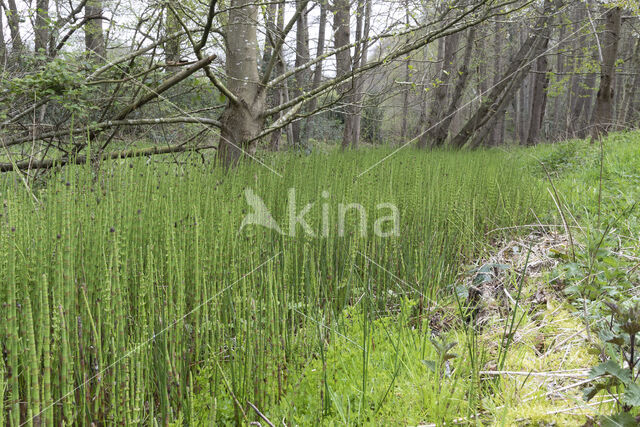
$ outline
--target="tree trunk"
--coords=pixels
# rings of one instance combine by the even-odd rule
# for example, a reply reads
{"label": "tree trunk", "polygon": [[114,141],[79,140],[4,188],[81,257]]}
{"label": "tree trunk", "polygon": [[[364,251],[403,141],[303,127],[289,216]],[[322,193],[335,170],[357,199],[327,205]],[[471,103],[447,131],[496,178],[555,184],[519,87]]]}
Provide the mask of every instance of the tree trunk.
{"label": "tree trunk", "polygon": [[[566,91],[563,105],[561,105],[562,96],[560,94],[556,94],[553,103],[553,113],[554,117],[551,131],[553,139],[564,139],[564,135],[566,134],[566,114],[563,112],[566,110],[566,106],[570,105],[570,92]],[[556,50],[556,73],[556,79],[562,79],[565,71],[564,51],[566,44],[564,41],[566,32],[566,24],[561,23],[559,27],[559,41]]]}
{"label": "tree trunk", "polygon": [[[356,54],[354,60],[353,70],[365,66],[368,61],[368,45],[367,40],[369,36],[371,12],[371,0],[362,0],[359,4],[359,14],[364,14],[364,19],[358,22],[358,28],[361,28],[357,35],[356,40],[361,43],[356,46]],[[354,78],[354,85],[355,89],[354,98],[354,112],[352,141],[355,141],[354,146],[357,146],[360,140],[363,103],[363,87],[365,83],[366,75],[365,73]]]}
{"label": "tree trunk", "polygon": [[[446,140],[448,129],[437,124],[444,118],[450,79],[455,74],[455,57],[458,49],[460,37],[459,32],[445,37],[442,61],[442,66],[440,70],[438,85],[433,91],[433,96],[428,117],[424,124],[424,130],[418,142],[418,147],[423,148],[427,146],[430,140],[433,147],[440,142]],[[466,72],[464,75],[458,74],[459,79],[466,79]],[[462,65],[468,67],[468,63]],[[463,62],[467,59],[465,55]],[[467,42],[473,44],[471,40]]]}
{"label": "tree trunk", "polygon": [[409,101],[410,87],[408,83],[411,77],[411,64],[409,59],[407,59],[405,65],[405,73],[404,78],[405,84],[405,88],[403,92],[402,117],[400,138],[403,143],[407,135],[408,118],[409,108]]}
{"label": "tree trunk", "polygon": [[574,49],[573,59],[572,70],[574,74],[571,80],[571,100],[567,106],[568,117],[567,118],[567,136],[574,138],[584,138],[587,131],[587,123],[589,119],[588,110],[595,82],[595,73],[590,72],[585,75],[581,74],[582,69],[585,68],[576,56],[580,52],[594,52],[593,47],[589,45],[586,35],[582,33],[581,28],[584,21],[588,19],[588,15],[586,7],[584,3],[579,2],[576,6],[576,11],[573,26],[573,31],[581,34],[577,39]]}
{"label": "tree trunk", "polygon": [[20,33],[20,16],[16,5],[15,0],[8,0],[9,9],[4,11],[6,12],[11,38],[12,56],[19,58],[20,53],[23,49],[24,45],[23,45]]}
{"label": "tree trunk", "polygon": [[2,6],[0,3],[0,66],[5,67],[6,55],[7,52],[4,37],[4,25],[2,17]]}
{"label": "tree trunk", "polygon": [[[284,31],[285,3],[280,3],[277,7],[276,28],[272,35],[273,41],[277,44]],[[289,92],[288,81],[286,78],[282,83],[281,87],[277,88],[275,98],[275,105],[289,102]],[[273,50],[272,54],[276,56],[276,76],[283,75],[286,71],[286,65],[284,62],[281,49]],[[281,135],[281,130],[277,130],[272,132],[269,146],[272,151],[277,151],[280,149]],[[293,134],[292,125],[290,122],[285,128],[288,143],[291,144],[294,139]],[[284,111],[278,114],[277,118],[282,117]]]}
{"label": "tree trunk", "polygon": [[103,10],[101,0],[88,0],[85,6],[85,19],[89,20],[84,24],[85,42],[85,49],[94,62],[100,63],[106,61],[106,50],[102,24],[102,16]]}
{"label": "tree trunk", "polygon": [[591,141],[606,136],[612,124],[613,118],[613,107],[615,80],[615,64],[617,56],[621,27],[621,7],[614,7],[607,11],[605,17],[605,30],[601,37],[602,49],[602,60],[600,78],[600,83],[592,118],[592,124]]}
{"label": "tree trunk", "polygon": [[262,129],[264,121],[265,93],[261,88],[258,73],[258,44],[256,32],[256,25],[258,18],[257,7],[252,0],[233,0],[231,4],[226,32],[226,55],[227,89],[236,96],[237,100],[229,100],[221,119],[221,130],[218,153],[219,161],[226,166],[233,166],[246,154],[251,156],[255,153],[257,142],[252,140],[259,135]]}
{"label": "tree trunk", "polygon": [[[296,55],[295,64],[296,68],[302,66],[310,60],[307,9],[305,6],[297,19],[296,26]],[[296,72],[295,76],[296,86],[294,92],[295,97],[301,96],[307,87],[310,80],[310,74],[307,68],[300,71]],[[290,144],[299,148],[306,146],[306,137],[302,131],[304,128],[301,120],[297,120],[292,123],[293,139]],[[296,3],[299,8],[302,0],[297,0]]]}
{"label": "tree trunk", "polygon": [[[526,145],[526,142],[531,112],[530,110],[531,106],[532,84],[530,75],[526,74],[523,78],[520,90],[519,90],[517,95],[519,98],[519,109],[520,109],[518,129],[519,129],[518,140],[520,145]],[[525,44],[525,35],[524,31],[520,31],[520,38],[521,44]]]}
{"label": "tree trunk", "polygon": [[[536,143],[539,136],[539,132],[543,122],[546,104],[547,90],[549,79],[547,75],[548,61],[546,55],[541,55],[536,59],[535,70],[533,77],[533,93],[531,107],[531,113],[526,144],[530,146]],[[543,50],[547,48],[549,39],[547,37],[543,44]]]}
{"label": "tree trunk", "polygon": [[431,133],[432,147],[438,147],[444,145],[449,132],[449,128],[460,103],[468,82],[469,72],[469,65],[471,60],[473,48],[476,36],[476,30],[473,26],[469,31],[467,38],[467,43],[461,65],[457,72],[458,77],[451,99],[450,103],[443,118],[438,122],[434,124]]}
{"label": "tree trunk", "polygon": [[[405,73],[404,77],[405,89],[403,93],[402,119],[400,139],[403,144],[407,134],[409,101],[410,87],[409,83],[411,76],[411,62],[408,56],[405,62]],[[409,5],[407,0],[405,0],[404,4],[405,8],[405,25],[409,26],[410,20],[410,14]]]}
{"label": "tree trunk", "polygon": [[570,137],[583,139],[585,137],[588,129],[586,124],[589,117],[589,108],[595,84],[596,76],[594,72],[589,72],[584,78],[576,77],[572,91],[574,99],[570,114],[568,132]]}
{"label": "tree trunk", "polygon": [[634,102],[638,93],[637,89],[640,84],[640,39],[637,39],[636,44],[631,62],[632,66],[630,68],[635,75],[628,77],[627,86],[625,90],[625,97],[623,103],[622,109],[621,107],[618,121],[626,128],[632,128],[633,126],[632,122],[634,114]]}
{"label": "tree trunk", "polygon": [[40,53],[47,54],[47,47],[49,39],[49,0],[36,0],[36,14],[34,26],[35,44],[35,52]]}
{"label": "tree trunk", "polygon": [[[339,91],[342,97],[344,106],[344,129],[342,145],[343,149],[357,146],[357,141],[355,138],[354,83],[353,79],[348,80],[340,86]],[[349,0],[334,0],[334,47],[337,49],[345,46],[350,43],[350,4]],[[336,54],[337,77],[342,77],[352,72],[352,61],[350,49],[345,49]]]}
{"label": "tree trunk", "polygon": [[[498,85],[494,86],[482,102],[480,106],[451,142],[454,147],[459,148],[463,147],[480,127],[491,121],[498,113],[503,111],[526,76],[531,66],[531,59],[543,52],[543,42],[547,38],[554,10],[561,5],[559,1],[553,2],[549,0],[545,0],[544,14],[536,21],[535,30],[524,43],[512,61],[510,66]],[[479,134],[474,139],[471,145],[476,146],[483,141]],[[489,129],[484,129],[483,136],[487,133]]]}
{"label": "tree trunk", "polygon": [[[181,60],[181,52],[180,48],[181,44],[181,37],[175,37],[165,43],[164,49],[165,51],[165,60],[167,64],[167,72],[175,72],[179,70],[179,66],[178,65]],[[171,0],[171,8],[167,7],[165,24],[166,34],[173,34],[181,30],[178,18],[174,15],[177,13],[175,2]]]}
{"label": "tree trunk", "polygon": [[[496,20],[495,27],[494,41],[495,51],[495,70],[494,79],[491,86],[499,84],[500,78],[502,74],[503,37],[502,30],[502,23]],[[505,116],[504,112],[497,117],[496,124],[490,138],[490,145],[495,146],[501,146],[504,142]]]}
{"label": "tree trunk", "polygon": [[[318,41],[316,54],[316,58],[320,57],[324,54],[324,50],[326,34],[327,12],[326,0],[320,0],[320,12],[318,34]],[[312,86],[312,90],[318,88],[322,81],[323,63],[325,61],[319,61],[316,65],[314,70]],[[314,122],[316,118],[312,116],[306,122],[305,134],[309,137],[313,131]],[[313,112],[317,107],[317,98],[313,97],[309,104],[309,111]]]}

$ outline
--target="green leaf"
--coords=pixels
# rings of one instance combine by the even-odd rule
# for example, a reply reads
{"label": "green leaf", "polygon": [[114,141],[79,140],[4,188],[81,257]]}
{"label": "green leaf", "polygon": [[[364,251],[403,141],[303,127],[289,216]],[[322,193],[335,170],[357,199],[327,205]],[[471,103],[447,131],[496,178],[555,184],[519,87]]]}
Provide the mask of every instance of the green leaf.
{"label": "green leaf", "polygon": [[469,295],[469,291],[467,287],[463,285],[457,285],[455,289],[457,295],[460,300],[465,301],[468,299]]}
{"label": "green leaf", "polygon": [[552,247],[549,251],[549,256],[552,258],[567,260],[569,259],[569,256],[565,253],[557,249],[553,248]]}
{"label": "green leaf", "polygon": [[429,369],[433,372],[436,373],[436,362],[432,360],[422,360],[422,361],[427,367]]}
{"label": "green leaf", "polygon": [[632,384],[627,385],[624,393],[622,399],[622,401],[628,405],[635,407],[640,407],[640,386],[634,383],[630,383]]}
{"label": "green leaf", "polygon": [[594,385],[587,387],[583,390],[583,397],[586,402],[588,402],[596,396],[598,392],[604,389],[604,384],[602,383],[598,383]]}
{"label": "green leaf", "polygon": [[619,414],[611,416],[600,416],[599,419],[602,427],[633,427],[637,426],[637,424],[634,416],[629,413],[624,412]]}
{"label": "green leaf", "polygon": [[605,375],[611,375],[617,379],[626,386],[632,383],[629,370],[621,367],[614,361],[611,359],[591,369],[590,378],[596,378]]}

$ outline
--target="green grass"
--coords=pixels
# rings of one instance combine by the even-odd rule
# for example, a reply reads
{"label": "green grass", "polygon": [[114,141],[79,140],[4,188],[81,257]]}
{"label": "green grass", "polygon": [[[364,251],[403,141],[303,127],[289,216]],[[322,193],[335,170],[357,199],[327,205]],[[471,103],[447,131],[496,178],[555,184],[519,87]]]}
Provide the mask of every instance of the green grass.
{"label": "green grass", "polygon": [[[146,159],[103,164],[99,172],[88,166],[64,168],[31,194],[14,174],[0,177],[0,282],[0,332],[5,354],[0,360],[0,423],[90,424],[245,423],[259,419],[249,401],[271,419],[295,423],[444,423],[473,415],[486,408],[500,407],[501,381],[480,383],[478,371],[493,355],[472,328],[455,318],[447,328],[432,328],[432,306],[455,306],[456,277],[462,266],[514,231],[487,231],[535,222],[535,215],[550,218],[554,209],[546,189],[545,177],[529,156],[532,151],[420,152],[407,148],[356,180],[357,175],[391,152],[383,148],[356,152],[317,154],[305,158],[284,153],[267,161],[283,178],[252,162],[226,174],[207,164],[146,163]],[[317,236],[305,235],[299,226],[295,238],[255,226],[239,227],[250,209],[245,200],[246,187],[261,196],[282,229],[288,230],[288,190],[295,187],[298,211],[307,203],[315,203],[306,217]],[[399,237],[374,236],[374,220],[387,214],[375,207],[380,203],[395,203],[400,213]],[[338,233],[338,203],[361,203],[368,216],[366,237],[360,235],[355,211],[348,212],[344,236]],[[534,149],[535,156],[553,156],[553,170],[568,179],[562,165],[575,159],[579,150],[563,147]],[[435,347],[433,333],[456,345],[450,350],[458,356],[443,362]],[[572,199],[580,190],[563,183],[564,196]],[[490,411],[494,419],[510,420],[508,410]],[[324,233],[323,204],[330,220]],[[630,144],[620,143],[618,152],[623,154]]]}

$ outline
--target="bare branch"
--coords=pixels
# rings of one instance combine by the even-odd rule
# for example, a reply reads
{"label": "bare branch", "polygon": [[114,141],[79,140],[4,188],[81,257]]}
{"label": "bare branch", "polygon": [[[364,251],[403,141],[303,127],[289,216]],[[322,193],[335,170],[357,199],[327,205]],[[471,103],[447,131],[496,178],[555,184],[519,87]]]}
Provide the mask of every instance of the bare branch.
{"label": "bare branch", "polygon": [[[108,160],[123,159],[156,155],[194,151],[209,149],[217,149],[217,147],[212,145],[200,146],[174,145],[172,146],[160,146],[122,151],[109,153],[105,153],[92,160]],[[15,171],[15,167],[19,170],[49,169],[56,167],[73,164],[83,164],[87,162],[88,158],[84,155],[73,158],[51,159],[46,159],[38,161],[27,160],[15,163],[0,163],[0,172],[8,172]]]}

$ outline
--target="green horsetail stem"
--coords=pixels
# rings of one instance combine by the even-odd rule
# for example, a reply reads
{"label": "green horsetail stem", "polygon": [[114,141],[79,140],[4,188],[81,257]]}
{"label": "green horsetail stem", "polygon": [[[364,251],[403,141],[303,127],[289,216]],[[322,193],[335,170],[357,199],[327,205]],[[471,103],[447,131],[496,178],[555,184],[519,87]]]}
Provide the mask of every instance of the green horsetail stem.
{"label": "green horsetail stem", "polygon": [[[355,407],[376,407],[367,362],[376,350],[374,324],[380,313],[397,310],[403,300],[447,298],[461,262],[482,253],[488,231],[534,221],[533,210],[547,206],[539,183],[521,172],[524,162],[519,155],[494,151],[465,153],[403,151],[356,180],[357,173],[389,154],[388,150],[373,149],[356,152],[317,154],[305,157],[285,153],[266,160],[283,178],[254,163],[243,164],[228,174],[212,165],[190,160],[181,165],[135,159],[102,163],[100,168],[82,164],[51,173],[46,184],[33,190],[41,204],[35,206],[30,192],[6,178],[0,185],[7,206],[0,206],[0,282],[8,284],[0,290],[0,328],[7,355],[0,372],[0,419],[12,426],[33,422],[46,425],[77,424],[145,424],[246,422],[256,415],[246,402],[266,411],[297,390],[299,381],[292,375],[317,357],[328,363],[327,350],[335,340],[349,341],[330,330],[346,328],[345,310],[355,305],[365,326],[361,340],[360,399],[343,408],[346,418]],[[282,233],[256,225],[240,226],[252,208],[245,197],[247,188],[262,199]],[[375,234],[375,222],[385,213],[379,204],[393,204],[399,210],[399,236],[382,237]],[[311,205],[304,218],[314,235],[288,222],[292,188],[295,192],[296,213]],[[327,414],[338,398],[327,382],[316,397]],[[341,207],[359,203],[366,214],[366,223],[355,207],[341,213]],[[331,366],[320,372],[329,379]]]}

